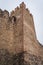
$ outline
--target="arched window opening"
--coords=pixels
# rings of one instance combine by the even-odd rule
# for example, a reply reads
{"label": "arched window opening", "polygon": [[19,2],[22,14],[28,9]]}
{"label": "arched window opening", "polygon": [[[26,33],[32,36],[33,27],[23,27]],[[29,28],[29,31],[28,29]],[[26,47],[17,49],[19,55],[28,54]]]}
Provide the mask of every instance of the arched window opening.
{"label": "arched window opening", "polygon": [[16,17],[14,16],[12,16],[14,22],[16,22]]}

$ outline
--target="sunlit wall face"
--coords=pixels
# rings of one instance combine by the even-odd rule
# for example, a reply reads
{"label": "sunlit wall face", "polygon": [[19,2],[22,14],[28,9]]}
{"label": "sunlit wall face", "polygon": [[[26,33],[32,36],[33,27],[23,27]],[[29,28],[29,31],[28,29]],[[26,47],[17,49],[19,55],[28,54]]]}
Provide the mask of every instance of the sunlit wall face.
{"label": "sunlit wall face", "polygon": [[6,9],[10,12],[11,11],[18,6],[19,6],[19,4],[23,1],[26,3],[26,6],[30,11],[33,15],[34,19],[34,21],[36,32],[37,38],[43,46],[43,0],[4,0],[0,0],[0,8],[4,10],[5,9]]}

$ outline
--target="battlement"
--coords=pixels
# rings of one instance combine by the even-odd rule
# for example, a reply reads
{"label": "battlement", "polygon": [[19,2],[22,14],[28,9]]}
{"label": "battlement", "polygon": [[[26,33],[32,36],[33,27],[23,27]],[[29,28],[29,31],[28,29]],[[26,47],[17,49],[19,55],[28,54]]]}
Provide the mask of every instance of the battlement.
{"label": "battlement", "polygon": [[19,10],[19,9],[18,5],[15,9],[15,11]]}
{"label": "battlement", "polygon": [[[37,38],[36,38],[35,27],[34,27],[34,20],[33,20],[33,15],[30,13],[30,11],[28,10],[28,8],[26,8],[26,5],[24,4],[24,2],[21,3],[20,6],[18,6],[15,8],[15,10],[12,10],[12,12],[9,13],[7,10],[2,10],[2,9],[0,9],[0,49],[7,49],[10,53],[13,53],[13,54],[18,54],[18,53],[21,53],[21,52],[26,51],[26,55],[23,55],[24,57],[23,57],[25,61],[29,61],[30,59],[28,58],[29,56],[27,55],[27,53],[29,53],[35,55],[35,56],[40,56],[43,57],[43,47],[39,44],[39,42],[37,41]],[[16,64],[13,64],[16,65]],[[20,55],[21,56],[21,55]],[[21,57],[20,57],[21,58]],[[32,61],[33,61],[33,60]],[[18,62],[18,61],[17,61]],[[19,64],[20,65],[20,64]],[[27,64],[26,64],[27,65]],[[35,65],[35,64],[34,64]],[[40,65],[41,65],[41,64]]]}
{"label": "battlement", "polygon": [[[37,40],[35,30],[33,16],[28,9],[27,7],[26,9],[26,6],[23,1],[20,5],[21,6],[17,6],[14,11],[13,9],[12,12],[9,13],[7,10],[4,10],[0,9],[0,62],[1,64],[0,65],[2,65],[4,62],[4,65],[43,65],[43,46],[41,46]],[[12,54],[14,56],[11,56]],[[11,62],[12,60],[12,64]],[[10,54],[11,52],[11,55]]]}
{"label": "battlement", "polygon": [[26,6],[23,1],[20,5],[21,6],[18,6],[10,13],[11,15],[12,16],[19,11],[24,10],[26,10],[30,15],[30,11],[29,11],[27,7],[26,9]]}
{"label": "battlement", "polygon": [[22,10],[20,9],[24,10],[25,9],[30,15],[30,11],[29,11],[27,7],[26,9],[26,6],[23,1],[20,5],[21,6],[18,6],[13,10],[9,13],[7,10],[2,11],[4,10],[0,9],[0,18],[8,18],[16,15],[14,14],[17,13],[17,12]]}
{"label": "battlement", "polygon": [[9,16],[9,12],[6,10],[2,11],[4,10],[0,9],[0,18],[8,18]]}
{"label": "battlement", "polygon": [[20,8],[26,8],[26,6],[23,1],[20,5]]}

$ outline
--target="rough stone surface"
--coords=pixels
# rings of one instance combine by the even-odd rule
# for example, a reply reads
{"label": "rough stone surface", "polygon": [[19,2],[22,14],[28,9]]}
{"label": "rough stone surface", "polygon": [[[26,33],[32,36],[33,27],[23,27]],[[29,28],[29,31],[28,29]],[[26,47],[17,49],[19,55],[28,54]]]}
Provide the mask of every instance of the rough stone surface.
{"label": "rough stone surface", "polygon": [[40,44],[37,39],[35,31],[34,23],[33,16],[30,12],[26,7],[26,5],[22,2],[20,5],[20,7],[15,8],[15,12],[14,10],[9,14],[10,13],[6,10],[2,11],[0,8],[0,65],[43,65],[43,46],[41,45]]}

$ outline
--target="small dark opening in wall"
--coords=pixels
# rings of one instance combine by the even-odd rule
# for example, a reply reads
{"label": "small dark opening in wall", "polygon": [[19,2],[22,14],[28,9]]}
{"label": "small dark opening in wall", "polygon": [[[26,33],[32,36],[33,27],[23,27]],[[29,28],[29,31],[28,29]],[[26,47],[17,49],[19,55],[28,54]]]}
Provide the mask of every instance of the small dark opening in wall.
{"label": "small dark opening in wall", "polygon": [[16,18],[17,17],[13,16],[12,17],[14,21],[15,22],[16,22]]}

